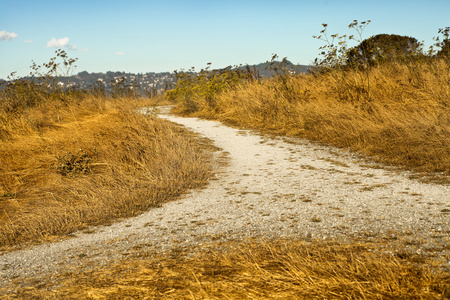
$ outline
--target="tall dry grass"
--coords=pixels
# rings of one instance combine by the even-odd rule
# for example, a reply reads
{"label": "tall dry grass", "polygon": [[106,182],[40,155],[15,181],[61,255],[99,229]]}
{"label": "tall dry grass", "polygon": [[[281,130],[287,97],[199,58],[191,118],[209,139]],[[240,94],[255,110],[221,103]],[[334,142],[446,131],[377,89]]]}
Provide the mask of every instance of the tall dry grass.
{"label": "tall dry grass", "polygon": [[268,131],[278,134],[298,136],[336,146],[348,148],[389,164],[400,165],[418,172],[443,172],[446,176],[450,175],[450,67],[448,61],[441,59],[432,59],[405,63],[388,63],[372,67],[369,72],[352,69],[336,69],[325,73],[276,78],[259,82],[248,82],[220,94],[217,98],[216,106],[212,109],[207,105],[202,105],[195,115],[217,119],[236,125]]}
{"label": "tall dry grass", "polygon": [[230,243],[199,248],[196,256],[188,255],[189,251],[179,250],[164,254],[142,252],[139,258],[133,258],[96,269],[79,269],[40,280],[33,279],[33,288],[20,287],[5,299],[184,299],[444,299],[450,296],[450,275],[433,264],[426,265],[418,254],[401,258],[378,250],[379,244],[343,244],[319,241],[309,243],[292,240],[280,240],[275,242],[250,241],[238,244]]}
{"label": "tall dry grass", "polygon": [[[187,189],[204,184],[210,173],[207,156],[191,134],[166,122],[136,114],[131,99],[113,100],[100,97],[69,98],[63,101],[44,99],[13,113],[0,112],[0,246],[10,246],[34,240],[40,241],[92,225],[110,222],[115,218],[131,216],[165,201]],[[29,284],[19,282],[15,293],[3,294],[5,299],[76,299],[80,298],[113,299],[131,298],[214,299],[321,298],[356,299],[440,299],[450,297],[449,272],[420,256],[395,256],[383,252],[385,244],[370,244],[308,243],[290,240],[284,241],[233,243],[198,249],[198,255],[194,257],[176,249],[171,253],[137,253],[131,258],[94,270],[78,270],[54,275],[47,280],[31,278]],[[417,64],[386,64],[372,68],[369,75],[370,95],[367,91],[367,74],[352,70],[337,70],[317,75],[306,75],[246,83],[205,99],[194,99],[199,108],[198,115],[275,133],[299,136],[355,150],[375,157],[382,161],[406,166],[419,171],[449,173],[449,79],[448,64],[444,61],[434,60]]]}
{"label": "tall dry grass", "polygon": [[102,97],[87,96],[73,101],[45,101],[12,114],[4,111],[0,112],[0,226],[0,246],[10,246],[32,241],[41,241],[56,235],[66,234],[95,224],[108,223],[117,218],[132,216],[170,199],[190,188],[198,187],[205,184],[211,173],[208,155],[196,141],[196,137],[181,128],[152,116],[145,116],[135,111],[137,103],[132,99],[110,99]]}

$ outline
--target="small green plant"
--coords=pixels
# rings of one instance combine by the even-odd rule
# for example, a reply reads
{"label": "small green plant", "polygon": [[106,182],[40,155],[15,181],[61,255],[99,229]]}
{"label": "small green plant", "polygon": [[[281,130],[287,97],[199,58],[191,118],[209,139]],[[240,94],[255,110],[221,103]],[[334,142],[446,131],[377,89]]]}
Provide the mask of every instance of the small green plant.
{"label": "small green plant", "polygon": [[3,197],[15,197],[16,194],[14,193],[6,193],[1,196]]}
{"label": "small green plant", "polygon": [[217,103],[219,94],[232,88],[243,82],[259,80],[259,76],[256,71],[247,66],[246,68],[242,68],[242,66],[228,67],[221,69],[211,69],[211,63],[208,63],[206,68],[202,69],[198,72],[195,72],[195,68],[193,67],[187,71],[182,70],[178,71],[174,71],[176,82],[174,88],[166,92],[166,98],[170,101],[177,102],[181,104],[184,113],[193,113],[197,111],[201,108],[211,111],[215,111],[218,107]]}
{"label": "small green plant", "polygon": [[63,155],[57,157],[57,172],[63,176],[67,176],[84,175],[91,173],[92,169],[92,165],[93,157],[95,153],[95,149],[91,149],[88,151],[84,151],[80,148],[77,152],[73,153],[67,152]]}

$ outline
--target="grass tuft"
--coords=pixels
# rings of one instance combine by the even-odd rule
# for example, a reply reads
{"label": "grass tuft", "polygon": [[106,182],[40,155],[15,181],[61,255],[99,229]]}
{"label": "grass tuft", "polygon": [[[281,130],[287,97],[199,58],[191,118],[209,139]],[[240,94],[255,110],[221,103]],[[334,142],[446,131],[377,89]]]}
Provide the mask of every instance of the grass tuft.
{"label": "grass tuft", "polygon": [[152,116],[145,116],[134,111],[139,104],[131,98],[114,99],[90,96],[64,105],[59,102],[45,102],[39,107],[26,108],[22,113],[13,115],[0,111],[4,135],[0,142],[0,196],[0,246],[11,246],[32,241],[43,241],[97,224],[108,223],[115,219],[132,216],[171,199],[189,189],[204,185],[212,173],[206,148],[206,143],[180,127]]}
{"label": "grass tuft", "polygon": [[417,264],[424,260],[416,255],[399,255],[383,254],[375,248],[380,245],[358,243],[346,244],[318,241],[310,243],[293,240],[279,240],[274,242],[250,241],[239,243],[214,244],[200,248],[196,256],[189,255],[189,251],[180,249],[164,254],[142,252],[141,258],[131,257],[119,263],[112,263],[101,268],[92,270],[78,269],[43,280],[33,288],[18,288],[17,293],[9,298],[66,299],[116,299],[120,298],[147,299],[333,299],[442,299],[450,296],[450,280],[449,273],[442,270],[435,264]]}
{"label": "grass tuft", "polygon": [[[391,62],[371,67],[370,72],[353,69],[332,69],[325,73],[284,76],[261,81],[245,82],[218,95],[214,109],[206,105],[201,106],[193,115],[217,119],[230,124],[282,135],[296,136],[355,151],[372,157],[377,161],[398,166],[426,174],[434,173],[441,182],[450,175],[450,88],[449,61],[436,58],[409,64],[404,62]],[[369,100],[363,86],[367,84],[364,80],[370,80],[371,87]]]}

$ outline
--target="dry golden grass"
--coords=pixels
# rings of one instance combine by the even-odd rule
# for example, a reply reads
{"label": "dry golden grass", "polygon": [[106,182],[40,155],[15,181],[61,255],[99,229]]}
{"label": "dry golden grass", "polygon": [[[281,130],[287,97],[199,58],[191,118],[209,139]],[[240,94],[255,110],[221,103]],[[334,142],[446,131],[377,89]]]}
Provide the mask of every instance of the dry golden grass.
{"label": "dry golden grass", "polygon": [[194,136],[181,128],[155,117],[147,117],[135,112],[134,108],[138,103],[130,99],[109,99],[88,97],[70,104],[55,102],[43,103],[40,107],[30,108],[15,116],[4,114],[1,123],[3,135],[0,141],[0,229],[0,246],[10,246],[32,241],[41,241],[56,235],[66,234],[95,224],[108,223],[117,218],[132,216],[170,199],[189,189],[205,184],[211,173],[208,155],[199,146]]}
{"label": "dry golden grass", "polygon": [[[247,83],[219,95],[216,107],[212,108],[201,99],[196,100],[201,108],[197,113],[198,116],[217,119],[233,124],[272,132],[278,134],[297,136],[357,151],[386,163],[403,166],[418,172],[444,172],[443,179],[447,179],[450,174],[450,75],[448,62],[438,59],[413,63],[395,63],[380,65],[371,69],[368,82],[365,72],[350,70],[346,71],[338,70],[316,76],[304,75],[286,78],[286,85],[280,80],[274,79],[261,82]],[[370,99],[367,93],[370,89]]]}
{"label": "dry golden grass", "polygon": [[[166,122],[134,114],[127,103],[88,98],[71,106],[55,103],[43,104],[38,110],[28,110],[20,117],[12,119],[0,114],[0,204],[0,244],[5,246],[65,233],[93,224],[109,222],[114,218],[134,215],[189,188],[203,184],[209,176],[208,159],[192,141],[193,137]],[[30,282],[19,282],[15,293],[1,295],[6,299],[265,299],[450,299],[450,274],[434,261],[421,256],[407,255],[396,256],[384,252],[387,243],[349,244],[280,240],[267,242],[253,241],[215,245],[197,249],[194,257],[188,255],[189,251],[174,249],[171,253],[161,254],[136,250],[136,254],[126,260],[112,263],[100,269],[80,269],[54,275],[46,279],[29,278]],[[402,165],[418,171],[450,173],[450,153],[449,80],[448,63],[436,61],[417,65],[394,64],[375,67],[370,74],[370,101],[366,96],[365,74],[338,71],[319,76],[306,75],[288,78],[289,91],[277,80],[249,83],[221,94],[216,108],[206,101],[198,115],[276,133],[303,137],[358,151],[389,163]],[[80,163],[89,167],[83,175],[69,169],[65,177],[58,172],[58,164],[67,159],[66,152],[80,156],[85,153],[89,160]]]}
{"label": "dry golden grass", "polygon": [[5,297],[5,299],[443,299],[450,296],[450,274],[431,264],[424,266],[424,259],[414,255],[401,258],[377,250],[378,244],[343,244],[319,241],[312,243],[290,240],[280,240],[275,242],[250,241],[242,243],[229,243],[204,247],[194,256],[186,255],[190,251],[180,250],[164,255],[153,253],[141,253],[140,257],[136,257],[91,270],[79,269],[47,278],[33,281],[31,287],[19,287],[16,292]]}

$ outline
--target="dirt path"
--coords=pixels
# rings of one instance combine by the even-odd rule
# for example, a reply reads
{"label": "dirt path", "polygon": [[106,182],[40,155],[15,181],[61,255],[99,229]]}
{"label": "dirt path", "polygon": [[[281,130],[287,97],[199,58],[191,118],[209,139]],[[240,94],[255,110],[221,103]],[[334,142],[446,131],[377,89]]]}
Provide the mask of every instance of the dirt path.
{"label": "dirt path", "polygon": [[205,189],[191,192],[180,199],[166,204],[134,218],[128,219],[109,226],[96,227],[88,233],[77,232],[74,238],[55,243],[41,245],[30,249],[3,254],[0,258],[0,287],[11,282],[68,269],[82,265],[94,267],[112,260],[121,258],[137,249],[147,248],[163,251],[174,246],[191,247],[214,240],[241,239],[249,237],[270,238],[285,237],[314,238],[363,238],[368,240],[383,237],[394,240],[400,236],[408,238],[415,252],[431,252],[449,258],[450,246],[450,187],[423,183],[408,179],[406,174],[399,174],[384,168],[372,168],[355,155],[300,140],[294,140],[289,143],[279,139],[271,139],[257,135],[245,130],[239,130],[224,126],[217,122],[163,115],[163,117],[187,127],[211,139],[223,150],[218,156],[228,156],[228,164],[220,169],[216,177]]}

